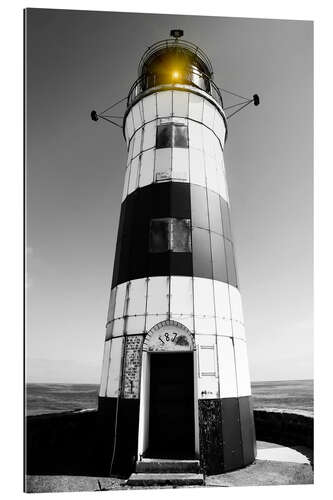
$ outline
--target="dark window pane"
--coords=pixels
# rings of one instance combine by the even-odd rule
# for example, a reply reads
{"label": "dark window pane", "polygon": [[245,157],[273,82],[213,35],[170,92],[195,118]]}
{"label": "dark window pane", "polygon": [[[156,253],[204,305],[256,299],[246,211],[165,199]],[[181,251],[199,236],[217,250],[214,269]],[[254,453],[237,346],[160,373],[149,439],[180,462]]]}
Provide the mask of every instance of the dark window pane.
{"label": "dark window pane", "polygon": [[209,218],[210,226],[210,230],[218,233],[222,235],[222,225],[221,210],[219,196],[218,194],[210,190],[207,191],[208,197]]}
{"label": "dark window pane", "polygon": [[191,230],[190,219],[162,218],[164,219],[152,219],[150,225],[150,236],[149,251],[152,253],[160,253],[169,251],[181,253],[186,253],[191,252]]}
{"label": "dark window pane", "polygon": [[171,243],[170,247],[173,252],[191,252],[191,241],[190,220],[188,219],[172,219],[171,232]]}
{"label": "dark window pane", "polygon": [[172,147],[187,148],[189,147],[188,138],[188,129],[187,125],[174,123],[172,122],[170,123],[162,124],[157,126],[156,139],[156,148],[168,148]]}
{"label": "dark window pane", "polygon": [[210,238],[209,231],[207,230],[197,228],[193,227],[192,230],[192,243],[193,265],[193,275],[199,277],[212,278],[212,266],[211,257]]}
{"label": "dark window pane", "polygon": [[225,252],[223,237],[215,233],[211,233],[212,258],[213,268],[213,279],[225,282],[226,283],[228,282],[227,275],[226,263]]}
{"label": "dark window pane", "polygon": [[150,239],[149,248],[150,252],[157,253],[164,252],[168,251],[169,245],[169,219],[155,219],[151,221],[150,228]]}
{"label": "dark window pane", "polygon": [[227,264],[228,280],[229,284],[236,286],[237,286],[237,277],[235,263],[233,247],[232,243],[229,240],[225,239],[226,258]]}
{"label": "dark window pane", "polygon": [[192,184],[191,185],[191,211],[192,225],[198,227],[204,228],[205,229],[209,229],[208,220],[207,194],[205,188]]}
{"label": "dark window pane", "polygon": [[173,124],[169,123],[168,124],[158,125],[157,127],[156,148],[170,148],[172,145],[172,125]]}
{"label": "dark window pane", "polygon": [[175,124],[177,123],[173,124],[173,145],[174,147],[183,148],[187,148],[189,147],[188,138],[188,128],[186,125],[180,124]]}
{"label": "dark window pane", "polygon": [[221,197],[220,196],[220,201],[222,214],[223,234],[224,236],[230,240],[232,239],[231,236],[230,215],[229,206],[227,202]]}

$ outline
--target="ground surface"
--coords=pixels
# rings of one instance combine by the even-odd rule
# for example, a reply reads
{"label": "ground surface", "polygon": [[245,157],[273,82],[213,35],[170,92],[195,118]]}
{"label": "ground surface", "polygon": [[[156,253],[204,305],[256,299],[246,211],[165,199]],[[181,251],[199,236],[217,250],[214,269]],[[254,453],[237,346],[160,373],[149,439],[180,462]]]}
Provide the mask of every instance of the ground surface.
{"label": "ground surface", "polygon": [[249,466],[239,470],[219,475],[206,477],[206,486],[244,486],[277,485],[313,484],[313,476],[312,455],[311,450],[304,448],[301,450],[287,447],[271,443],[257,441],[257,457],[255,462]]}
{"label": "ground surface", "polygon": [[[224,487],[239,486],[282,485],[313,484],[312,451],[304,447],[290,448],[272,443],[257,442],[257,445],[258,449],[257,458],[253,464],[243,469],[223,474],[206,477],[206,487],[220,486]],[[26,492],[53,492],[76,491],[90,491],[124,489],[128,489],[125,480],[120,478],[104,478],[77,476],[31,476],[26,477]]]}

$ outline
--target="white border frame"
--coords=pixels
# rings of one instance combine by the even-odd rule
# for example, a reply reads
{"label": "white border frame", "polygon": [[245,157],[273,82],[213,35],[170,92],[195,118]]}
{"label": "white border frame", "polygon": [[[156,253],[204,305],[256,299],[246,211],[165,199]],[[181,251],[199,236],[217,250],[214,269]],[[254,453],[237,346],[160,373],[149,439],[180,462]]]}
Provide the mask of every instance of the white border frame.
{"label": "white border frame", "polygon": [[[323,227],[330,227],[332,208],[331,187],[333,183],[332,170],[326,166],[331,154],[331,144],[330,115],[327,111],[327,95],[331,93],[332,67],[329,63],[333,41],[331,9],[329,2],[311,2],[283,0],[277,2],[237,0],[231,3],[216,2],[197,4],[172,0],[162,5],[148,0],[140,6],[140,12],[154,13],[159,12],[181,15],[201,15],[276,19],[315,20],[315,66],[316,70],[315,85],[316,124],[315,181],[316,231],[315,235],[316,275],[315,289],[316,293],[316,323],[318,331],[325,331],[330,323],[331,302],[328,276],[333,275],[333,237],[322,230],[324,244],[319,247],[318,238],[318,208],[320,212]],[[1,246],[1,259],[5,284],[1,293],[2,303],[7,304],[3,311],[3,329],[12,333],[7,339],[8,345],[4,352],[1,366],[3,397],[7,410],[3,412],[2,455],[3,459],[1,463],[6,479],[1,487],[6,498],[27,498],[23,492],[21,479],[23,431],[22,424],[22,414],[23,410],[22,359],[18,352],[22,352],[22,326],[23,322],[22,291],[22,262],[21,251],[23,239],[22,195],[23,187],[21,169],[7,168],[4,174],[5,189],[1,200],[4,217],[4,231],[10,244]],[[11,111],[1,123],[2,136],[8,138],[3,143],[3,153],[4,165],[21,165],[24,147],[20,146],[22,134],[22,51],[23,36],[22,31],[22,9],[28,6],[26,2],[16,0],[3,5],[5,21],[2,28],[3,65],[9,78],[1,80],[1,90],[11,104]],[[327,342],[332,343],[332,338],[327,341],[316,344],[316,423],[320,414],[321,425],[315,425],[318,447],[322,450],[316,457],[316,484],[314,488],[308,485],[298,486],[297,491],[304,499],[312,499],[314,493],[324,496],[331,488],[331,463],[329,458],[330,448],[327,441],[331,415],[328,397],[331,383],[326,368],[331,365],[331,350]],[[34,0],[30,7],[43,8],[119,11],[119,5],[105,0],[52,1]],[[280,499],[282,493],[287,498],[295,498],[295,487],[282,486],[278,488],[224,488],[223,493],[228,498],[241,498],[245,494],[251,499],[266,499],[268,492],[272,499]],[[193,498],[202,496],[202,489],[177,489],[172,492],[174,499],[183,499],[187,494]],[[145,498],[168,498],[170,490],[145,490]],[[138,4],[134,0],[124,0],[120,11],[138,12]],[[132,492],[112,491],[113,498],[121,500],[130,496]],[[220,488],[210,488],[210,496],[218,498],[221,494]],[[91,498],[92,492],[79,492],[80,498]],[[73,499],[73,493],[62,493],[62,499]],[[45,493],[44,498],[54,498],[53,493]],[[322,175],[319,182],[319,164]],[[11,50],[7,50],[9,40]]]}

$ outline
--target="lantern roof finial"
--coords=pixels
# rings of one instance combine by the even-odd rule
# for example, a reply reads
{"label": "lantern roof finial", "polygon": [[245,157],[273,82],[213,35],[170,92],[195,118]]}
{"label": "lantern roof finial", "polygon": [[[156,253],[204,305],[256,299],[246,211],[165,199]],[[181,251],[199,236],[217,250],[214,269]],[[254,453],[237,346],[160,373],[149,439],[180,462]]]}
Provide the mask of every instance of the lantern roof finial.
{"label": "lantern roof finial", "polygon": [[184,31],[180,29],[174,29],[170,31],[170,36],[175,38],[177,39],[183,36],[184,35]]}

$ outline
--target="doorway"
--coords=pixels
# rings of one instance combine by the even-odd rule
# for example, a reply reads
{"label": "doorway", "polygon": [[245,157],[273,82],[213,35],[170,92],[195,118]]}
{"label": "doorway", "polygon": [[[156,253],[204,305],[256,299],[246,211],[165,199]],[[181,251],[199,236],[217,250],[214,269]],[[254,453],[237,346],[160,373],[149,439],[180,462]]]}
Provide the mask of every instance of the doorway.
{"label": "doorway", "polygon": [[150,354],[150,385],[149,418],[149,439],[148,448],[145,455],[154,458],[195,458],[194,406],[194,377],[193,352],[158,352]]}

